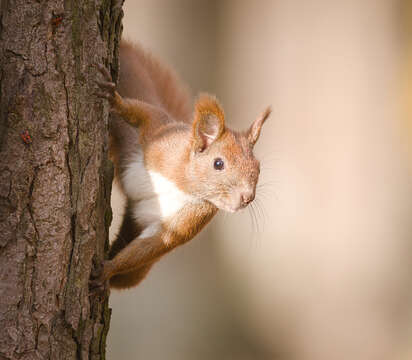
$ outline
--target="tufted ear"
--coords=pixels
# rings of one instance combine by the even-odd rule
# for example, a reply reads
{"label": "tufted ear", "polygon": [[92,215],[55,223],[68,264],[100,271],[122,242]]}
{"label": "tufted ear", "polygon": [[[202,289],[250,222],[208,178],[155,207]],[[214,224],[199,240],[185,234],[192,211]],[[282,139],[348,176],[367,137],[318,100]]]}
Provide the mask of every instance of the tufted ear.
{"label": "tufted ear", "polygon": [[196,152],[202,152],[221,136],[223,133],[225,128],[224,121],[224,113],[221,106],[215,97],[207,94],[202,94],[198,99],[195,105],[195,112],[193,124],[193,147]]}
{"label": "tufted ear", "polygon": [[248,139],[252,146],[254,146],[258,139],[260,135],[261,129],[264,123],[270,114],[271,113],[271,109],[269,106],[261,115],[261,116],[256,119],[252,124],[249,129],[248,129],[246,134]]}

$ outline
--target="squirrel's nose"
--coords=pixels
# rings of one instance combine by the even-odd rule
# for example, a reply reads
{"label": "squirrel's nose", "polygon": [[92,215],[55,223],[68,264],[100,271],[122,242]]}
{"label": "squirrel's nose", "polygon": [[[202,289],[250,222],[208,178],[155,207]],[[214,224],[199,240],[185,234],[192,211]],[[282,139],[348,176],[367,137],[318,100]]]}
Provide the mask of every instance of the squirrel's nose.
{"label": "squirrel's nose", "polygon": [[246,191],[241,193],[241,203],[243,207],[247,205],[254,200],[255,196],[255,192],[253,191]]}

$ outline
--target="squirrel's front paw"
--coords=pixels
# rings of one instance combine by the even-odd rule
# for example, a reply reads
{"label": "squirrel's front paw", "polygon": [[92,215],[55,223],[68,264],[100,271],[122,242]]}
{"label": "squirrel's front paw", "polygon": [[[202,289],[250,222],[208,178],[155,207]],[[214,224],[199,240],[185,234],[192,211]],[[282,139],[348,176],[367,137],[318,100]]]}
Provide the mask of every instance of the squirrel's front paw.
{"label": "squirrel's front paw", "polygon": [[109,261],[105,261],[100,265],[98,266],[93,268],[90,275],[89,286],[89,292],[90,296],[97,295],[101,295],[105,293],[109,288],[109,282],[105,271],[106,263]]}
{"label": "squirrel's front paw", "polygon": [[95,80],[97,81],[95,82],[99,85],[100,91],[96,92],[96,95],[107,99],[112,103],[113,103],[115,96],[115,90],[116,86],[112,79],[112,78],[109,72],[103,65],[99,64],[98,63],[97,68],[103,76],[104,77],[104,81]]}

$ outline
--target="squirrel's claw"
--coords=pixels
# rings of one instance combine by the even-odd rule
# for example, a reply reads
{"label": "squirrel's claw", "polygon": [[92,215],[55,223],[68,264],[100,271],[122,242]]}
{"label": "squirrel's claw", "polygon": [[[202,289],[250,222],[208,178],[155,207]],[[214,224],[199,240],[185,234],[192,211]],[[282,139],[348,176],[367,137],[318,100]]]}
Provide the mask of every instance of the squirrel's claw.
{"label": "squirrel's claw", "polygon": [[112,11],[116,11],[120,12],[122,9],[123,4],[124,0],[115,0],[113,5],[112,6]]}
{"label": "squirrel's claw", "polygon": [[103,65],[99,64],[96,65],[96,66],[100,73],[103,75],[104,79],[103,81],[97,80],[96,81],[100,91],[96,91],[95,94],[96,95],[102,98],[109,100],[109,101],[112,105],[114,100],[115,94],[116,85],[112,80],[112,78],[109,72]]}
{"label": "squirrel's claw", "polygon": [[108,280],[104,279],[104,273],[103,271],[104,267],[104,263],[99,266],[92,269],[90,276],[89,283],[89,296],[102,295],[109,289],[108,282]]}
{"label": "squirrel's claw", "polygon": [[102,281],[99,279],[95,279],[97,280],[90,280],[89,283],[89,297],[96,296],[100,296],[107,292],[108,288],[109,290],[108,281]]}
{"label": "squirrel's claw", "polygon": [[97,80],[96,82],[99,86],[99,87],[107,90],[114,93],[116,85],[112,82],[108,82],[100,81]]}
{"label": "squirrel's claw", "polygon": [[108,100],[110,100],[114,97],[109,93],[100,91],[97,91],[93,93],[100,98],[104,98]]}
{"label": "squirrel's claw", "polygon": [[97,64],[96,66],[97,68],[104,77],[107,82],[112,82],[112,78],[110,73],[107,69],[106,67],[105,67],[101,64]]}

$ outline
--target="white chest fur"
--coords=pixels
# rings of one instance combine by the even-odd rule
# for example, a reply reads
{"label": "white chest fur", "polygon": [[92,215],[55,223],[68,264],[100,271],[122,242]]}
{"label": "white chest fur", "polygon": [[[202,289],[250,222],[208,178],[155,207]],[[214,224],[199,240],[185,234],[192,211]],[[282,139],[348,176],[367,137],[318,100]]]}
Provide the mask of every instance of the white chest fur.
{"label": "white chest fur", "polygon": [[143,154],[139,151],[130,160],[129,164],[122,177],[122,183],[127,197],[135,202],[133,210],[134,217],[141,226],[146,227],[141,236],[150,236],[156,232],[162,222],[168,219],[178,212],[186,203],[196,201],[192,196],[182,191],[172,182],[160,174],[146,169],[144,165]]}

